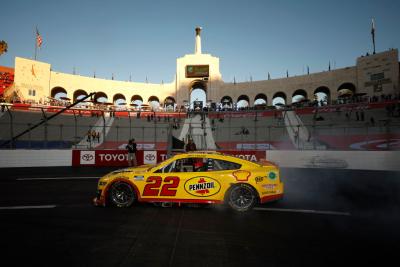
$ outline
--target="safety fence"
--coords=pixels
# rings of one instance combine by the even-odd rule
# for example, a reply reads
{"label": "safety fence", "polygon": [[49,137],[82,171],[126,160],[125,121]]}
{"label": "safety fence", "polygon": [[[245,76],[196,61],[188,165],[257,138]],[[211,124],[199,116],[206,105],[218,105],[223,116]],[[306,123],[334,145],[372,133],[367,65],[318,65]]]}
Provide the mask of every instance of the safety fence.
{"label": "safety fence", "polygon": [[[400,123],[380,122],[373,126],[367,124],[350,126],[340,125],[293,125],[289,127],[284,125],[263,125],[259,123],[248,124],[244,126],[224,124],[204,126],[200,138],[196,138],[198,149],[207,149],[202,137],[211,131],[217,150],[311,150],[400,150]],[[11,143],[11,136],[31,127],[31,123],[0,123],[0,144],[5,144],[0,148],[5,149],[25,148],[30,149],[68,149],[72,148],[79,149],[123,149],[129,140],[134,138],[138,144],[139,149],[166,149],[173,135],[178,137],[182,128],[183,122],[178,119],[176,123],[152,122],[147,123],[133,121],[132,126],[84,124],[80,123],[65,124],[56,122],[46,123]],[[296,135],[296,132],[301,132],[301,127],[306,127],[308,135],[304,136]]]}

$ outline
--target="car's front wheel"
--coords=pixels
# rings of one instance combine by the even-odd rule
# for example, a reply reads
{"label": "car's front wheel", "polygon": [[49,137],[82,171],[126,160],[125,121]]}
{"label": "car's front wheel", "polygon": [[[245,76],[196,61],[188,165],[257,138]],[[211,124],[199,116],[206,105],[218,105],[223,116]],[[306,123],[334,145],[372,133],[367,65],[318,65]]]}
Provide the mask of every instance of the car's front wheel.
{"label": "car's front wheel", "polygon": [[111,187],[109,191],[109,199],[111,203],[115,206],[120,207],[128,207],[132,205],[136,198],[135,193],[132,187],[132,186],[127,183],[122,181],[118,181],[111,185]]}
{"label": "car's front wheel", "polygon": [[246,211],[251,210],[257,202],[257,196],[254,190],[250,185],[246,184],[238,184],[231,187],[231,188],[228,192],[226,200],[227,204],[233,209],[237,211],[243,212]]}

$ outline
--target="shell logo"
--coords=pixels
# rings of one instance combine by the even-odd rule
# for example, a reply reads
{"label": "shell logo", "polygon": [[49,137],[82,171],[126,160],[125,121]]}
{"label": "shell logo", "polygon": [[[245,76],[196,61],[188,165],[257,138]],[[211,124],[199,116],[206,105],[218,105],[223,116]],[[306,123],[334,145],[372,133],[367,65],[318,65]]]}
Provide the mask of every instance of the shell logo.
{"label": "shell logo", "polygon": [[247,171],[241,170],[237,170],[232,173],[234,177],[235,177],[237,181],[248,181],[249,176],[250,178],[251,173]]}
{"label": "shell logo", "polygon": [[207,197],[212,196],[216,194],[220,191],[221,187],[221,186],[218,181],[212,178],[204,176],[197,176],[199,177],[194,177],[188,180],[184,185],[185,191],[191,195],[199,197]]}

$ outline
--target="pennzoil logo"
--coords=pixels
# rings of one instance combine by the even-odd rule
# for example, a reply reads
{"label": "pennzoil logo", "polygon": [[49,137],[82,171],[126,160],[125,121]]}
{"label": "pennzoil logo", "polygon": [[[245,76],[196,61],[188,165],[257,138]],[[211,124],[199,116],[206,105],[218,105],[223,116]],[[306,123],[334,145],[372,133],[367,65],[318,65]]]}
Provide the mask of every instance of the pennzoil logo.
{"label": "pennzoil logo", "polygon": [[200,176],[189,179],[185,184],[185,191],[190,194],[194,196],[201,197],[207,197],[212,196],[216,194],[220,191],[221,187],[218,181],[212,178],[203,176]]}

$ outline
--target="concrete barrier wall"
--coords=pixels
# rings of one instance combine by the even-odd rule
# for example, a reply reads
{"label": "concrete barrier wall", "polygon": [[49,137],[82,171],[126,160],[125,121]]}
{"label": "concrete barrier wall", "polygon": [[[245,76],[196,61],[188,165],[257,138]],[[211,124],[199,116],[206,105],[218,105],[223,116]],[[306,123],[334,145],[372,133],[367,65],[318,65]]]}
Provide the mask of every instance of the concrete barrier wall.
{"label": "concrete barrier wall", "polygon": [[19,149],[17,150],[0,150],[0,168],[13,167],[40,167],[63,166],[72,166],[72,150],[29,150]]}
{"label": "concrete barrier wall", "polygon": [[[268,160],[275,162],[281,167],[298,168],[322,168],[372,170],[400,171],[400,151],[295,151],[267,150],[265,155]],[[38,167],[61,166],[72,166],[72,150],[0,150],[0,168],[13,167]]]}
{"label": "concrete barrier wall", "polygon": [[293,151],[269,150],[266,153],[266,159],[277,163],[280,167],[301,168],[324,168],[347,169],[370,170],[400,171],[400,151]]}

